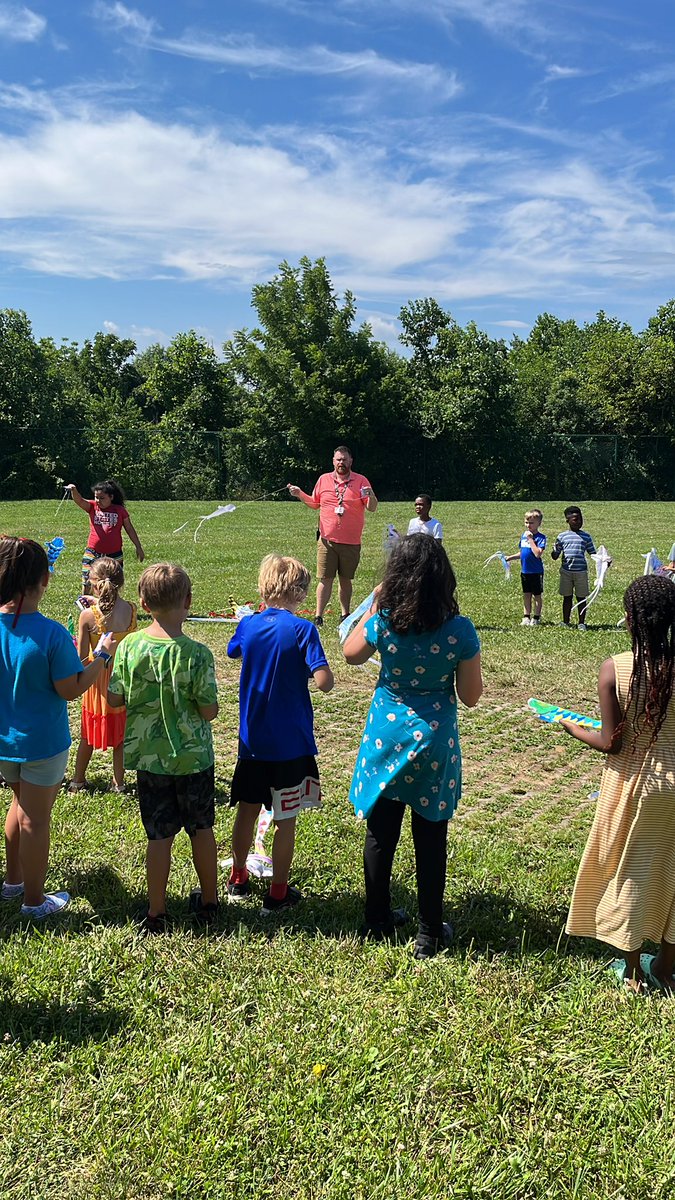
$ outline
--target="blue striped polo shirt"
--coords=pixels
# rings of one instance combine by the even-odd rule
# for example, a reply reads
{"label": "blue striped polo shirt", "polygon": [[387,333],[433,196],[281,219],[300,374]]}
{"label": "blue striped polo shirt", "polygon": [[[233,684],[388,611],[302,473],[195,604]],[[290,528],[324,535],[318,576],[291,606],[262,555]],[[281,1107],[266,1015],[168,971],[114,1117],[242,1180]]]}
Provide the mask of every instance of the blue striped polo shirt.
{"label": "blue striped polo shirt", "polygon": [[595,553],[595,547],[591,536],[583,530],[575,531],[568,529],[557,536],[554,547],[556,558],[562,551],[562,569],[570,571],[583,571],[587,570],[586,554]]}

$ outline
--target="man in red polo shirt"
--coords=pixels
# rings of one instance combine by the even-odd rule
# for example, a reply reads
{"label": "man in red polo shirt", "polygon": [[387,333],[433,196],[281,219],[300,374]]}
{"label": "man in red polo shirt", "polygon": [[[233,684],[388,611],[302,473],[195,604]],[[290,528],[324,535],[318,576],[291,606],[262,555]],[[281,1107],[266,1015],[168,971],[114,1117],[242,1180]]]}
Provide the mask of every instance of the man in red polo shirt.
{"label": "man in red polo shirt", "polygon": [[338,576],[342,619],[350,612],[353,581],[358,565],[366,511],[375,512],[378,502],[367,478],[351,470],[352,456],[348,447],[340,446],[334,451],[333,462],[334,470],[319,477],[311,495],[305,493],[295,485],[287,484],[290,494],[313,509],[319,509],[319,538],[317,548],[317,591],[315,625],[323,625],[323,613],[330,599],[336,572]]}

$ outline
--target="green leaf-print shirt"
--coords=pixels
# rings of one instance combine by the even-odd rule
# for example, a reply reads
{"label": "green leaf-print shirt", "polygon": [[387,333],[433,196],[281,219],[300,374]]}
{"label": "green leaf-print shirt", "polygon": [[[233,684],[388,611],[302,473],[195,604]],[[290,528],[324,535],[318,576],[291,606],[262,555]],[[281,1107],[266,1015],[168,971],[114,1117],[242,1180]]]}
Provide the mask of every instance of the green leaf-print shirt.
{"label": "green leaf-print shirt", "polygon": [[111,693],[124,696],[127,713],[124,748],[125,767],[166,775],[189,775],[205,770],[214,763],[211,725],[200,716],[197,707],[210,705],[218,699],[213,656],[208,647],[184,635],[172,640],[150,636],[144,631],[139,631],[126,637],[117,650],[109,686]]}

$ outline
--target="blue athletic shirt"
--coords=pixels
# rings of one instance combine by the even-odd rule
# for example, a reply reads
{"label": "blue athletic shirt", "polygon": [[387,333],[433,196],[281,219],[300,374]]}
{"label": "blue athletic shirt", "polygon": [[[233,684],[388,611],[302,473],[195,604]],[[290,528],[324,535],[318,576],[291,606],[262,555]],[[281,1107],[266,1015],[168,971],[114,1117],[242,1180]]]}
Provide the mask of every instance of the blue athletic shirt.
{"label": "blue athletic shirt", "polygon": [[[543,559],[536,556],[530,548],[527,534],[523,533],[520,540],[521,573],[526,574],[543,574],[544,570]],[[547,541],[546,535],[540,532],[535,532],[533,536],[535,543],[542,551],[546,549]]]}
{"label": "blue athletic shirt", "polygon": [[582,572],[587,570],[586,554],[592,554],[596,552],[592,537],[583,530],[575,531],[569,529],[562,532],[557,536],[554,546],[554,552],[557,556],[562,552],[562,569],[569,571]]}
{"label": "blue athletic shirt", "polygon": [[68,748],[71,742],[66,701],[61,698],[53,687],[54,682],[79,673],[83,667],[71,637],[62,625],[37,612],[20,615],[13,630],[14,614],[0,613],[0,760],[29,762],[53,757]]}
{"label": "blue athletic shirt", "polygon": [[317,753],[313,730],[313,710],[307,684],[310,677],[317,670],[328,665],[317,629],[312,623],[285,610],[271,607],[241,620],[227,648],[228,658],[242,658],[239,698],[240,702],[239,758],[269,761],[285,761]]}

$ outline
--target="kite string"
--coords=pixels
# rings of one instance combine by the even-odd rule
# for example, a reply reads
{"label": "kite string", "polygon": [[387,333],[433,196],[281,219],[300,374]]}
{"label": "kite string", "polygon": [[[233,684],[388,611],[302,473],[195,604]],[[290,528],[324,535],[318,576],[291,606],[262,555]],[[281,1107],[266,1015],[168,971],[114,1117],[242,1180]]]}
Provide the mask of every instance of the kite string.
{"label": "kite string", "polygon": [[69,495],[69,488],[64,488],[64,494],[58,506],[56,511],[55,516],[57,516],[63,504]]}

